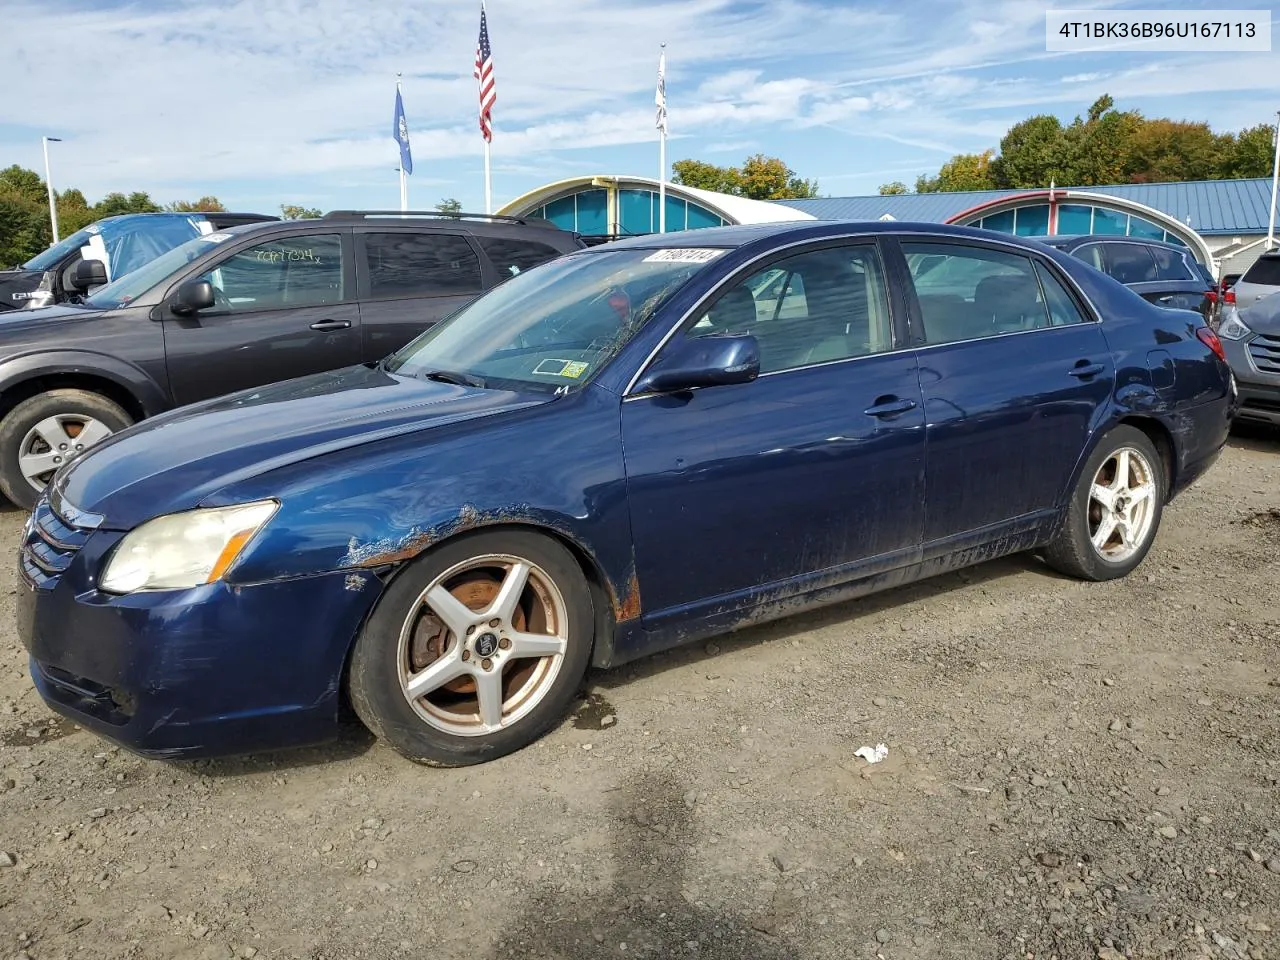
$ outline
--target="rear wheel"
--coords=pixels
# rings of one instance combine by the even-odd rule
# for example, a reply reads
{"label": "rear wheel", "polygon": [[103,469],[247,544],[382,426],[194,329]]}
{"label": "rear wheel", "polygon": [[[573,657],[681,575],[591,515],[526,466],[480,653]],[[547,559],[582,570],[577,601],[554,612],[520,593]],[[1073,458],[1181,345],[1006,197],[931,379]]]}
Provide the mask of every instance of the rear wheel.
{"label": "rear wheel", "polygon": [[588,586],[574,557],[556,541],[525,531],[481,532],[447,544],[414,562],[393,581],[355,644],[348,681],[352,704],[363,722],[398,751],[419,762],[459,766],[494,759],[521,748],[546,733],[562,717],[587,668],[595,628]]}
{"label": "rear wheel", "polygon": [[0,489],[11,502],[25,509],[31,509],[55,472],[98,442],[130,425],[133,421],[121,407],[98,394],[78,389],[58,389],[42,393],[21,402],[0,421]]}
{"label": "rear wheel", "polygon": [[1099,581],[1123,577],[1139,565],[1149,551],[1159,526],[1167,484],[1162,458],[1150,439],[1138,429],[1123,425],[1107,434],[1089,459],[1072,495],[1063,528],[1045,552],[1045,559],[1057,570],[1083,579]]}

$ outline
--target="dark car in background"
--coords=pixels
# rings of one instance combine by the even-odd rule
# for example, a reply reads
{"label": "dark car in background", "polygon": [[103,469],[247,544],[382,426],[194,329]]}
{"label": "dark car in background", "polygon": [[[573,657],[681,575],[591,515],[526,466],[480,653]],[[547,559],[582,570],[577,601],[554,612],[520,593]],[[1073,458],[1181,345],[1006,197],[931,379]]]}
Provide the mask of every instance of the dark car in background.
{"label": "dark car in background", "polygon": [[253,223],[197,236],[95,292],[81,303],[0,314],[0,490],[13,502],[28,508],[58,468],[113,432],[169,408],[250,387],[384,357],[483,292],[523,270],[582,247],[581,241],[546,221],[466,216],[338,211],[319,219]]}
{"label": "dark car in background", "polygon": [[281,747],[335,735],[343,693],[369,728],[411,759],[436,764],[480,763],[527,745],[559,722],[590,664],[604,668],[697,639],[1024,550],[1040,550],[1055,569],[1093,581],[1125,576],[1141,562],[1155,538],[1164,505],[1212,465],[1227,437],[1234,399],[1216,336],[1190,312],[1159,309],[1081,262],[1030,240],[937,224],[808,222],[720,228],[628,239],[572,254],[513,278],[382,362],[282,383],[170,412],[109,439],[57,474],[25,530],[17,613],[34,684],[53,709],[138,751],[168,758]]}
{"label": "dark car in background", "polygon": [[195,237],[245,223],[276,221],[278,217],[250,213],[201,212],[128,214],[102,219],[68,236],[23,264],[12,269],[0,269],[0,311],[38,308],[59,303],[76,302],[97,287],[124,276],[171,249]]}
{"label": "dark car in background", "polygon": [[1186,247],[1159,241],[1104,235],[1046,236],[1041,241],[1086,262],[1129,287],[1149,302],[1162,307],[1199,311],[1208,323],[1216,320],[1219,297],[1218,286],[1211,272],[1193,256]]}

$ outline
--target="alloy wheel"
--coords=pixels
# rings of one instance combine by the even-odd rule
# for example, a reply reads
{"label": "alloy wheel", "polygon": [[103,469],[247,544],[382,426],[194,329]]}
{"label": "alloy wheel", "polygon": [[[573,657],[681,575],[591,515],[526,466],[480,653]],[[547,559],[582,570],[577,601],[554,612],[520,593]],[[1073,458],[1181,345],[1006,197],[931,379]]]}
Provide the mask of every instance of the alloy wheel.
{"label": "alloy wheel", "polygon": [[1102,559],[1115,563],[1125,562],[1142,548],[1150,535],[1156,513],[1156,493],[1155,472],[1144,454],[1133,447],[1125,446],[1113,452],[1099,467],[1090,489],[1088,509],[1089,536],[1094,549]]}

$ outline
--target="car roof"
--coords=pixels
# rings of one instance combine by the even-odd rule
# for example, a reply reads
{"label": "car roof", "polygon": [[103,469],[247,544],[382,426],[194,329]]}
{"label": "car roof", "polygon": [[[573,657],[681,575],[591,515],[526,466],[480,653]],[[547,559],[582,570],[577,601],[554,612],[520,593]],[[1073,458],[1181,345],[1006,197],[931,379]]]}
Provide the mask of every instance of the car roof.
{"label": "car roof", "polygon": [[1151,238],[1125,236],[1110,234],[1076,234],[1072,235],[1058,235],[1036,238],[1043,243],[1064,249],[1089,243],[1113,243],[1120,242],[1154,246],[1180,252],[1189,252],[1188,248],[1181,245]]}
{"label": "car roof", "polygon": [[540,240],[552,246],[575,250],[581,245],[576,234],[562,229],[552,222],[534,218],[527,219],[466,213],[454,215],[430,211],[420,212],[335,210],[317,218],[239,224],[220,231],[234,235],[271,232],[304,230],[314,232],[341,226],[370,226],[380,228],[412,229],[416,231],[489,236],[517,236],[530,240]]}
{"label": "car roof", "polygon": [[662,234],[651,234],[620,239],[592,250],[704,247],[736,248],[777,238],[798,241],[848,235],[852,233],[869,235],[918,233],[976,239],[996,240],[1032,251],[1040,250],[1034,239],[975,228],[919,221],[839,220],[804,220],[705,228]]}

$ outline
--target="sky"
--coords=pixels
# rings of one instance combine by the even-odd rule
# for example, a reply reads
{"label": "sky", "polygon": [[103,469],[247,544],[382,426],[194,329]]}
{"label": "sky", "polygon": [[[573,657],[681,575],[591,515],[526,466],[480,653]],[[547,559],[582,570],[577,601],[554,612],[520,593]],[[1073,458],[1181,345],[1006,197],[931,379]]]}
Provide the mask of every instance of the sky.
{"label": "sky", "polygon": [[[1055,113],[1067,122],[1105,92],[1143,114],[1209,122],[1219,132],[1272,121],[1280,104],[1280,53],[1047,53],[1043,0],[489,0],[487,7],[497,82],[491,169],[495,207],[546,182],[586,174],[658,175],[654,95],[659,46],[667,43],[668,157],[734,165],[756,151],[778,156],[830,197],[874,193],[879,184],[934,173],[952,154],[993,148],[1010,125],[1035,113]],[[274,213],[282,202],[330,209],[399,207],[398,150],[392,134],[396,74],[401,77],[414,163],[409,206],[428,210],[443,198],[457,198],[466,210],[484,210],[483,153],[472,69],[479,23],[479,0],[0,0],[7,42],[0,66],[0,164],[42,169],[41,135],[61,137],[50,149],[54,187],[78,186],[93,203],[108,191],[146,190],[160,203],[214,194],[230,209]],[[1063,8],[1266,9],[1267,2],[1072,0]]]}

